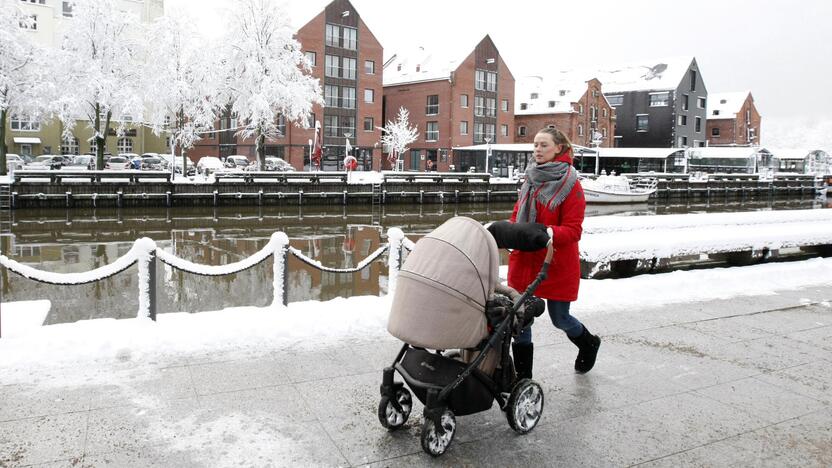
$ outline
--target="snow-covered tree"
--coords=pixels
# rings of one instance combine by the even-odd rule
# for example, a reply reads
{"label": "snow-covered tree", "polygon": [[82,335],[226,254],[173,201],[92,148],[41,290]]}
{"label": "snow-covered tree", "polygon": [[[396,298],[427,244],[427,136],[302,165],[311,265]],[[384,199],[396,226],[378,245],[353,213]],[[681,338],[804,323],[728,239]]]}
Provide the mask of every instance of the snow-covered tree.
{"label": "snow-covered tree", "polygon": [[175,154],[175,147],[180,147],[184,174],[187,168],[186,152],[200,139],[200,133],[211,130],[219,115],[216,99],[221,81],[216,71],[221,63],[214,47],[206,46],[207,40],[198,34],[195,27],[196,20],[184,12],[174,10],[168,15],[159,18],[150,26],[150,37],[154,38],[153,60],[147,60],[143,75],[147,84],[145,88],[154,92],[147,97],[146,108],[146,121],[157,136],[165,132],[170,136],[171,154]]}
{"label": "snow-covered tree", "polygon": [[76,119],[80,118],[88,120],[93,130],[97,148],[97,167],[102,168],[106,136],[113,120],[117,121],[116,134],[123,135],[126,115],[139,122],[143,116],[143,99],[144,91],[141,86],[140,72],[141,44],[147,41],[142,26],[135,16],[121,9],[115,0],[73,0],[72,5],[72,17],[66,18],[60,40],[61,49],[57,55],[57,66],[62,72],[56,76],[62,94],[57,102],[59,116],[64,125],[63,138],[71,138]]}
{"label": "snow-covered tree", "polygon": [[302,125],[306,123],[314,104],[323,104],[320,85],[317,79],[308,74],[310,67],[302,52],[300,43],[293,38],[294,30],[291,26],[285,4],[271,0],[243,0],[235,5],[225,43],[231,47],[226,59],[226,88],[229,110],[243,126],[236,134],[246,139],[254,135],[258,164],[261,169],[265,161],[265,139],[279,136],[278,120],[281,114],[286,121]]}
{"label": "snow-covered tree", "polygon": [[48,108],[47,100],[43,99],[41,95],[43,81],[41,75],[44,71],[43,55],[30,39],[29,34],[24,28],[31,27],[31,19],[20,9],[18,0],[0,0],[0,175],[5,175],[7,171],[6,152],[6,126],[9,118],[15,114],[25,116],[30,120],[39,120],[40,115]]}
{"label": "snow-covered tree", "polygon": [[419,134],[415,125],[411,126],[409,119],[409,111],[403,107],[400,107],[396,121],[388,121],[385,128],[378,127],[382,132],[381,143],[388,148],[389,152],[388,160],[395,168],[395,163],[399,156],[405,153],[409,145],[417,139]]}

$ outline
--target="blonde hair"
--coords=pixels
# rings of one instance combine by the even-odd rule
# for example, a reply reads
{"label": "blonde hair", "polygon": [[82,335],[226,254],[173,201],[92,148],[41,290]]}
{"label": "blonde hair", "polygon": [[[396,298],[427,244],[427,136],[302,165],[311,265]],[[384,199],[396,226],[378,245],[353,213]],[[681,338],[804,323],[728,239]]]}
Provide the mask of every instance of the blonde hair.
{"label": "blonde hair", "polygon": [[544,128],[537,132],[539,134],[549,134],[552,138],[554,144],[563,146],[561,152],[558,154],[563,154],[572,149],[572,143],[564,133],[557,129],[552,127]]}

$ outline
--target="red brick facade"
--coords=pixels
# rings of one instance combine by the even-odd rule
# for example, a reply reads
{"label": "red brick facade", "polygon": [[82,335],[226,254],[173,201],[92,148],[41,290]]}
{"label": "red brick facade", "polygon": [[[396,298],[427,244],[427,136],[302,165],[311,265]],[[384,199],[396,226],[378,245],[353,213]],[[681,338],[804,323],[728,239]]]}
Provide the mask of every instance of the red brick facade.
{"label": "red brick facade", "polygon": [[[404,107],[410,114],[409,121],[417,127],[419,136],[402,158],[405,170],[426,170],[429,159],[438,171],[447,171],[454,162],[452,148],[457,147],[484,144],[484,140],[475,141],[475,136],[484,136],[477,132],[477,124],[494,124],[494,135],[491,143],[513,143],[514,101],[515,80],[490,37],[486,36],[449,76],[429,81],[389,85],[384,87],[384,122],[395,120],[400,108]],[[476,89],[476,70],[481,70],[497,74],[496,91],[492,92]],[[475,116],[476,96],[496,99],[495,117]],[[428,114],[428,96],[438,96],[439,103],[438,112]],[[438,137],[427,140],[427,125],[436,122]],[[467,106],[462,100],[467,98]]]}
{"label": "red brick facade", "polygon": [[535,134],[541,129],[552,126],[564,132],[573,144],[592,147],[592,129],[596,129],[601,135],[600,147],[613,147],[615,130],[615,109],[609,105],[602,92],[602,85],[598,80],[593,78],[587,82],[587,90],[577,102],[571,103],[573,112],[541,114],[516,115],[514,129],[516,143],[529,143],[533,142]]}
{"label": "red brick facade", "polygon": [[[326,115],[339,115],[339,127],[325,133],[324,143],[325,163],[329,165],[328,169],[338,169],[345,154],[346,133],[350,133],[349,141],[362,169],[379,169],[381,161],[381,151],[378,145],[380,131],[376,128],[382,125],[382,91],[383,51],[381,45],[348,0],[334,0],[320,13],[298,30],[296,37],[304,53],[314,53],[316,61],[310,73],[319,79],[322,89],[327,84],[355,89],[355,108],[334,107],[313,106],[314,119],[324,126]],[[286,121],[284,136],[266,141],[266,154],[280,156],[297,169],[303,169],[309,158],[309,140],[314,139],[314,126],[308,129]],[[254,159],[255,150],[253,138],[243,139],[217,133],[202,140],[189,152],[190,158],[195,161],[201,156],[212,155],[242,154]],[[357,30],[356,36],[357,50],[326,45],[326,24]],[[354,80],[340,77],[334,78],[325,76],[327,54],[337,56],[341,65],[343,57],[356,59]],[[342,125],[344,117],[354,118],[354,130]],[[365,90],[373,90],[373,102],[365,102]],[[373,120],[366,125],[372,130],[365,130],[365,117]],[[368,62],[372,62],[372,70],[364,69]],[[225,146],[221,140],[227,140]]]}
{"label": "red brick facade", "polygon": [[739,110],[733,117],[716,119],[709,117],[706,122],[707,132],[707,136],[709,145],[756,145],[760,143],[761,116],[755,107],[753,96],[749,93]]}

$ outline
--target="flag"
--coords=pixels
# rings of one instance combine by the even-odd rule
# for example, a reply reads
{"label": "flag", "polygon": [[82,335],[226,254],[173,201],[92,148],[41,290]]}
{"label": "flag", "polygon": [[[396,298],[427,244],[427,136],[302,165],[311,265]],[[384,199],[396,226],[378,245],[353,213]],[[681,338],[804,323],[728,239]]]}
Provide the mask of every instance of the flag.
{"label": "flag", "polygon": [[312,153],[311,158],[312,165],[316,167],[320,167],[322,155],[323,138],[321,129],[320,122],[316,120],[315,125],[315,136],[313,149]]}

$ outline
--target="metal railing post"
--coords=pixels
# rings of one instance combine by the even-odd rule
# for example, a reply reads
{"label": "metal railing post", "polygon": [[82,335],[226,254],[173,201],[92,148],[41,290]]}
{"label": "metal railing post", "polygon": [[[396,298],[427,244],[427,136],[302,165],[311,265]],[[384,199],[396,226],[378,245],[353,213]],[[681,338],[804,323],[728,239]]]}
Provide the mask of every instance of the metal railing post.
{"label": "metal railing post", "polygon": [[148,291],[149,299],[148,306],[149,318],[154,321],[156,321],[157,307],[157,291],[156,270],[157,258],[154,250],[150,252],[150,258],[148,262]]}

